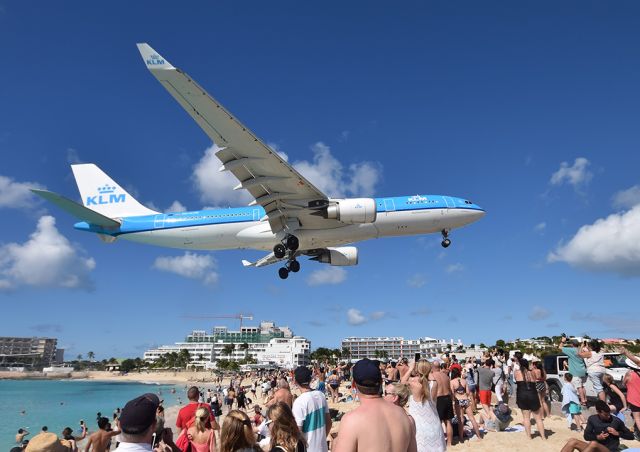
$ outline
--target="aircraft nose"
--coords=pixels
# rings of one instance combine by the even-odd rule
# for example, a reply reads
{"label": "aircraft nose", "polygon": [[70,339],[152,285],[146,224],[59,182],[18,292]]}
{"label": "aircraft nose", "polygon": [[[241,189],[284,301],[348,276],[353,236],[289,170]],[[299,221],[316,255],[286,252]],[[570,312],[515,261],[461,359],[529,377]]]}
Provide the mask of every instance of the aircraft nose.
{"label": "aircraft nose", "polygon": [[484,217],[486,213],[484,209],[483,209],[478,206],[478,208],[470,211],[469,216],[472,222],[478,221],[479,220]]}

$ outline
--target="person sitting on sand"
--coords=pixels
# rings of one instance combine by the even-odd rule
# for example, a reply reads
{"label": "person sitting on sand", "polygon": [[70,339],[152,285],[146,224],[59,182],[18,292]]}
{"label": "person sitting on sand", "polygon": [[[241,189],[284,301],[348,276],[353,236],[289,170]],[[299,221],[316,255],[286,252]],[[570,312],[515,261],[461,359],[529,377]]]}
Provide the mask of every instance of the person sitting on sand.
{"label": "person sitting on sand", "polygon": [[353,368],[353,382],[360,396],[360,406],[344,415],[341,421],[339,434],[332,452],[378,451],[383,452],[401,452],[417,450],[414,424],[410,420],[403,408],[391,403],[386,402],[380,395],[382,384],[382,377],[378,367],[375,362],[365,358],[357,362]]}
{"label": "person sitting on sand", "polygon": [[[107,417],[101,417],[98,421],[99,430],[90,435],[83,452],[87,452],[90,450],[94,452],[108,452],[111,438],[121,433],[117,430],[108,431],[109,421]],[[154,413],[155,415],[155,408]]]}
{"label": "person sitting on sand", "polygon": [[589,417],[584,433],[584,438],[587,442],[579,440],[575,438],[570,439],[561,450],[561,452],[571,452],[577,449],[579,451],[593,451],[606,452],[619,450],[620,444],[620,438],[631,440],[634,439],[634,435],[619,418],[611,415],[610,409],[607,403],[601,400],[597,400],[595,404],[596,414]]}
{"label": "person sitting on sand", "polygon": [[484,425],[487,430],[494,431],[504,431],[513,419],[511,410],[507,404],[503,402],[499,402],[497,406],[487,415],[482,409],[479,413],[481,417],[479,423]]}

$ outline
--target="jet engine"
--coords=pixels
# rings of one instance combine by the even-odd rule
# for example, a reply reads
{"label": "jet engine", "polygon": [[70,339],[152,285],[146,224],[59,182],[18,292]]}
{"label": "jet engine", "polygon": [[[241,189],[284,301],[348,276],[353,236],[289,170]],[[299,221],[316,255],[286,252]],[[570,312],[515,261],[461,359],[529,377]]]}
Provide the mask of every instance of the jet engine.
{"label": "jet engine", "polygon": [[358,248],[350,246],[348,247],[330,247],[325,249],[318,255],[310,259],[323,263],[327,263],[333,266],[352,266],[358,264]]}
{"label": "jet engine", "polygon": [[375,200],[371,198],[353,198],[351,199],[332,200],[332,203],[326,209],[326,218],[331,219],[335,219],[341,222],[349,224],[354,224],[373,223],[376,219],[376,207]]}

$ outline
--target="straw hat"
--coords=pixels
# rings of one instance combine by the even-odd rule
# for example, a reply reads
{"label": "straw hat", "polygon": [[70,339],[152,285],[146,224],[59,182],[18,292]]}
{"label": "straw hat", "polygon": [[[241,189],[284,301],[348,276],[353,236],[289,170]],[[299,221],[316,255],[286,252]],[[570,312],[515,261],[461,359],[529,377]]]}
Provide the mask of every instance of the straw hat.
{"label": "straw hat", "polygon": [[62,445],[55,433],[47,432],[43,432],[31,438],[27,446],[26,452],[69,452],[68,448]]}

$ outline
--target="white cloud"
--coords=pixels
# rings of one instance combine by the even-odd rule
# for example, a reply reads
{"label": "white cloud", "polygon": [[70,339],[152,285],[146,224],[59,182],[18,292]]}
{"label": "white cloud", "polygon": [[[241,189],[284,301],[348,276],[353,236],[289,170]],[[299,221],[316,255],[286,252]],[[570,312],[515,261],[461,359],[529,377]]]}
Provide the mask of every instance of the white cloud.
{"label": "white cloud", "polygon": [[332,154],[329,147],[322,142],[318,142],[311,147],[313,154],[313,162],[299,161],[293,163],[294,168],[319,189],[331,197],[358,196],[372,196],[375,192],[375,187],[381,176],[381,170],[379,165],[371,162],[361,162],[350,165],[346,175],[343,166]]}
{"label": "white cloud", "polygon": [[445,270],[447,273],[451,273],[460,272],[464,270],[464,266],[460,263],[454,263],[456,264],[451,264],[446,267]]}
{"label": "white cloud", "polygon": [[20,286],[57,287],[92,289],[93,284],[90,278],[90,273],[96,266],[94,259],[82,257],[83,251],[69,242],[65,237],[60,234],[55,226],[55,219],[50,216],[44,216],[39,219],[36,230],[31,235],[28,241],[22,244],[10,243],[0,247],[0,289],[13,289]]}
{"label": "white cloud", "polygon": [[214,144],[206,149],[203,156],[200,160],[194,167],[192,178],[195,188],[199,191],[201,201],[205,203],[209,203],[214,206],[225,207],[230,205],[235,206],[248,204],[252,199],[251,195],[245,190],[232,190],[238,183],[237,179],[228,171],[219,172],[219,168],[222,164],[215,154],[220,148]]}
{"label": "white cloud", "polygon": [[367,321],[366,317],[362,314],[360,310],[353,308],[352,308],[347,311],[347,320],[350,325],[360,325],[366,323]]}
{"label": "white cloud", "polygon": [[345,281],[347,276],[347,272],[343,268],[331,266],[312,272],[307,279],[307,284],[311,286],[323,285],[328,284],[339,284]]}
{"label": "white cloud", "polygon": [[183,212],[187,211],[187,208],[181,203],[177,200],[176,200],[163,212],[168,213],[172,213]]}
{"label": "white cloud", "polygon": [[419,273],[411,276],[407,281],[407,283],[410,287],[419,288],[425,285],[427,281],[424,275]]}
{"label": "white cloud", "polygon": [[541,320],[549,318],[551,314],[547,309],[540,306],[534,306],[529,315],[528,316],[529,319],[534,321]]}
{"label": "white cloud", "polygon": [[546,222],[540,222],[534,226],[534,231],[540,233],[544,232],[544,229],[545,231],[547,225]]}
{"label": "white cloud", "polygon": [[206,285],[213,285],[217,283],[219,276],[215,270],[217,267],[217,261],[210,255],[199,255],[195,253],[185,252],[184,256],[170,257],[158,257],[153,264],[153,268],[163,271],[170,272],[189,279],[199,280]]}
{"label": "white cloud", "polygon": [[561,245],[554,251],[549,253],[547,258],[548,262],[565,262],[572,266],[594,271],[612,272],[627,276],[640,276],[640,204],[628,211],[612,214],[603,219],[599,219],[592,224],[582,226],[575,235],[567,244]]}
{"label": "white cloud", "polygon": [[640,204],[640,185],[634,185],[628,189],[617,192],[613,197],[612,201],[614,208],[623,209],[628,209]]}
{"label": "white cloud", "polygon": [[42,189],[46,188],[37,183],[31,182],[18,182],[8,177],[0,175],[0,208],[4,208],[29,209],[34,207],[39,199],[30,190],[30,188]]}
{"label": "white cloud", "polygon": [[570,166],[568,162],[562,162],[559,169],[551,175],[550,184],[558,186],[566,183],[572,185],[577,192],[582,186],[583,186],[589,183],[593,176],[593,175],[588,169],[590,163],[588,159],[581,157],[575,159],[574,165]]}
{"label": "white cloud", "polygon": [[[329,147],[321,142],[312,145],[313,158],[311,162],[302,160],[295,162],[291,165],[320,190],[332,197],[357,196],[372,196],[381,177],[381,165],[371,162],[358,162],[350,165],[346,170],[342,163],[333,156]],[[249,193],[245,190],[232,190],[239,183],[230,172],[219,172],[220,162],[215,154],[220,149],[214,144],[206,149],[204,155],[194,167],[192,178],[195,187],[199,192],[201,201],[215,206],[240,205],[249,203],[252,199]],[[285,152],[279,150],[277,145],[273,143],[267,144],[279,154],[287,162],[289,158]]]}
{"label": "white cloud", "polygon": [[388,316],[388,313],[384,311],[375,311],[370,314],[370,319],[373,320],[379,320],[383,318]]}

